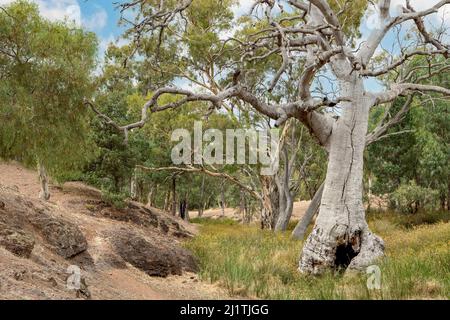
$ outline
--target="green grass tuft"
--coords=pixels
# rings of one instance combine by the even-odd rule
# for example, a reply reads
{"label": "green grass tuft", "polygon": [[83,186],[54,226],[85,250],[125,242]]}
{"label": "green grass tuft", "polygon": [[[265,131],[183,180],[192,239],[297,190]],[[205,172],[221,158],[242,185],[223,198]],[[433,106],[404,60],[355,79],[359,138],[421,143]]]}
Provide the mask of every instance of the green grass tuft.
{"label": "green grass tuft", "polygon": [[405,227],[398,218],[380,217],[370,217],[370,227],[384,238],[387,247],[386,258],[379,263],[382,273],[382,290],[368,290],[366,284],[367,278],[365,274],[348,277],[329,273],[318,277],[304,276],[296,270],[303,242],[290,239],[290,232],[279,234],[260,230],[256,227],[239,225],[226,219],[213,220],[209,219],[201,219],[201,234],[186,244],[198,257],[200,264],[200,277],[225,287],[231,295],[267,299],[407,299],[450,298],[450,223]]}
{"label": "green grass tuft", "polygon": [[214,219],[206,217],[196,217],[198,218],[194,218],[190,219],[190,222],[202,225],[227,225],[229,226],[238,224],[238,222],[232,219],[224,217],[225,218],[220,218]]}

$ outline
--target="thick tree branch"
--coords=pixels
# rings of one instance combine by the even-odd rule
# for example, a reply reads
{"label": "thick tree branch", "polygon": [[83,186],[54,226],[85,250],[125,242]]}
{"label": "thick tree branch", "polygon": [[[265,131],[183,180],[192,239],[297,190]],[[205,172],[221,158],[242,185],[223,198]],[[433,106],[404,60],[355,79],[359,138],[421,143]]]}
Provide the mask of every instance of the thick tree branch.
{"label": "thick tree branch", "polygon": [[415,95],[410,95],[399,111],[390,120],[386,121],[388,116],[390,107],[385,113],[384,117],[376,127],[373,131],[366,136],[366,145],[370,145],[370,144],[379,140],[385,135],[388,129],[401,122],[405,116],[409,111]]}
{"label": "thick tree branch", "polygon": [[376,70],[364,70],[360,73],[364,76],[376,77],[387,73],[395,69],[400,66],[401,66],[410,58],[414,56],[432,56],[440,54],[445,54],[448,52],[445,48],[444,50],[436,50],[432,51],[420,50],[415,50],[411,52],[405,54],[401,56],[398,60],[387,66],[383,68]]}
{"label": "thick tree branch", "polygon": [[333,33],[335,37],[338,46],[342,47],[345,45],[344,41],[344,37],[341,26],[336,14],[335,13],[331,8],[326,0],[310,0],[310,1],[314,6],[318,8],[326,20],[333,28]]}
{"label": "thick tree branch", "polygon": [[430,8],[429,9],[417,12],[406,12],[396,17],[391,18],[388,13],[389,12],[390,0],[382,0],[380,3],[380,13],[381,11],[380,22],[381,26],[373,31],[369,36],[367,42],[362,46],[357,58],[360,60],[363,67],[367,66],[375,51],[387,33],[395,26],[405,22],[405,21],[419,19],[421,18],[437,12],[442,7],[447,4],[450,4],[450,0],[442,0]]}
{"label": "thick tree branch", "polygon": [[[101,113],[95,106],[93,102],[86,100],[85,104],[89,106],[98,116],[118,130],[123,132],[127,135],[129,131],[138,128],[142,128],[148,121],[150,112],[157,112],[169,109],[175,109],[189,102],[200,101],[210,102],[215,106],[219,106],[224,100],[232,98],[237,98],[247,103],[260,113],[272,119],[277,121],[277,125],[281,125],[289,118],[295,117],[303,122],[314,134],[319,140],[322,145],[325,145],[330,131],[332,117],[314,111],[324,106],[332,107],[343,101],[347,101],[352,98],[346,97],[339,98],[335,101],[324,99],[310,99],[306,101],[300,100],[294,102],[282,104],[268,104],[260,99],[240,84],[237,84],[216,94],[206,93],[196,93],[191,91],[173,87],[167,87],[156,90],[152,97],[142,107],[140,120],[130,124],[120,126],[109,117]],[[158,104],[159,99],[165,94],[171,94],[183,97],[176,101],[161,105]]]}
{"label": "thick tree branch", "polygon": [[431,92],[440,93],[446,96],[450,96],[450,89],[438,86],[412,83],[402,83],[396,84],[391,85],[391,89],[385,92],[379,93],[375,95],[374,105],[377,105],[393,101],[400,95],[404,95],[411,92]]}

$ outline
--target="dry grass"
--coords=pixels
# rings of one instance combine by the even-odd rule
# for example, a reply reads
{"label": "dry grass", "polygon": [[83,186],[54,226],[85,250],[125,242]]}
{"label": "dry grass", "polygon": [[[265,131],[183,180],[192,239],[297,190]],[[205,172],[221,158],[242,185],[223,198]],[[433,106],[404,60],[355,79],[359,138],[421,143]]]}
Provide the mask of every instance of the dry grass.
{"label": "dry grass", "polygon": [[367,290],[367,275],[347,276],[328,274],[319,277],[303,276],[296,270],[302,243],[291,239],[288,234],[276,234],[253,227],[238,225],[228,220],[217,220],[213,222],[209,220],[197,221],[202,223],[201,232],[199,236],[187,243],[188,247],[193,250],[199,259],[201,267],[201,277],[226,288],[230,294],[253,298],[278,299],[447,299],[450,295],[450,223],[441,222],[407,228],[400,225],[398,216],[370,218],[371,229],[383,236],[387,247],[386,258],[379,262],[382,273],[382,290]]}

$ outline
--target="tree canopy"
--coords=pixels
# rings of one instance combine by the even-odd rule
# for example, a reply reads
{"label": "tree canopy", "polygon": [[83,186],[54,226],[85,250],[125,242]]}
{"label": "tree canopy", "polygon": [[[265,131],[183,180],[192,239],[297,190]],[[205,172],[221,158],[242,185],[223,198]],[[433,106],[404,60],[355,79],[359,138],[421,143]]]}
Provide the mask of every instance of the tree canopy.
{"label": "tree canopy", "polygon": [[88,136],[89,126],[88,111],[83,104],[84,99],[91,96],[94,90],[92,73],[96,64],[97,40],[94,34],[62,22],[51,22],[41,17],[37,5],[24,1],[17,1],[0,11],[0,64],[1,68],[0,97],[0,155],[5,158],[19,160],[29,165],[35,165],[37,161],[43,164],[52,175],[61,178],[72,170],[79,168],[86,158],[89,158],[92,150]]}

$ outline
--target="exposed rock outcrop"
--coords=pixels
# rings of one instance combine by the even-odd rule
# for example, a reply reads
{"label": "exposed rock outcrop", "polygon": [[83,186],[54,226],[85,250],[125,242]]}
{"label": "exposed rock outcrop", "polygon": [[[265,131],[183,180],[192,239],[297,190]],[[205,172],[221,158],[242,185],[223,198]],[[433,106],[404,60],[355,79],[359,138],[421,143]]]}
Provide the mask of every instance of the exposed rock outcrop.
{"label": "exposed rock outcrop", "polygon": [[0,190],[0,200],[3,204],[0,208],[0,242],[5,248],[14,253],[25,257],[29,257],[34,245],[34,238],[31,234],[36,234],[42,237],[46,245],[53,251],[64,258],[70,258],[86,250],[87,248],[87,241],[80,229],[73,223],[61,217],[56,207],[52,207],[37,200],[33,201],[22,196],[12,189],[3,187]]}
{"label": "exposed rock outcrop", "polygon": [[117,253],[127,262],[151,276],[166,277],[169,275],[181,275],[183,271],[194,272],[198,269],[194,258],[190,252],[185,249],[178,246],[172,246],[162,241],[149,241],[143,236],[135,232],[124,230],[116,234],[113,241]]}
{"label": "exposed rock outcrop", "polygon": [[0,245],[9,251],[18,256],[26,258],[29,258],[34,247],[35,241],[31,235],[26,233],[21,230],[7,225],[3,223],[0,223]]}
{"label": "exposed rock outcrop", "polygon": [[56,253],[65,258],[69,258],[85,251],[88,245],[85,237],[78,227],[72,223],[61,218],[55,217],[45,211],[41,211],[36,215],[31,215],[29,218],[30,223],[37,229],[48,244],[54,249]]}

